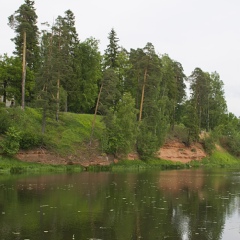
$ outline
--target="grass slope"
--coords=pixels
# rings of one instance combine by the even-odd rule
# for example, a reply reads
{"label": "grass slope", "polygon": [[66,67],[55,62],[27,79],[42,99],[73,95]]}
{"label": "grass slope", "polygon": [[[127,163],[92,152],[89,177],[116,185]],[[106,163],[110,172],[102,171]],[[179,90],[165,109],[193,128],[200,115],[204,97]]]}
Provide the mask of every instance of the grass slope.
{"label": "grass slope", "polygon": [[[14,127],[15,130],[21,134],[20,146],[21,150],[27,150],[31,149],[42,148],[57,155],[62,157],[70,155],[77,154],[86,150],[85,146],[89,143],[92,130],[92,124],[94,116],[89,114],[60,113],[59,121],[55,121],[53,116],[47,119],[46,129],[44,134],[42,134],[42,114],[40,109],[26,108],[24,112],[19,108],[0,108],[0,144],[4,141],[5,135],[9,127]],[[10,158],[4,155],[0,156],[0,172],[9,171],[13,172],[32,171],[63,171],[71,169],[81,170],[79,166],[55,166],[43,164],[25,163],[12,158]],[[104,126],[101,121],[101,117],[97,115],[93,136],[93,140],[101,140],[102,133]],[[1,146],[0,148],[0,154],[1,152]]]}
{"label": "grass slope", "polygon": [[[19,108],[5,108],[1,109],[0,116],[1,114],[0,122],[6,123],[5,129],[0,129],[0,133],[6,132],[8,128],[13,126],[19,133],[20,131],[21,139],[20,144],[22,149],[31,149],[35,147],[43,147],[48,150],[53,151],[63,156],[70,154],[75,152],[80,145],[89,141],[91,133],[93,119],[93,115],[84,114],[64,113],[60,113],[59,121],[55,121],[53,116],[47,119],[46,129],[44,134],[41,133],[42,129],[42,114],[40,109],[26,108],[24,112]],[[101,118],[97,115],[93,137],[95,139],[100,139],[101,137],[104,126],[100,120]]]}
{"label": "grass slope", "polygon": [[[3,141],[4,135],[8,128],[13,126],[16,130],[20,132],[22,138],[21,143],[24,148],[42,147],[63,157],[72,154],[80,154],[86,151],[86,144],[89,143],[93,119],[94,115],[67,113],[60,113],[59,122],[55,121],[53,117],[47,119],[46,130],[44,134],[41,133],[42,125],[41,110],[37,109],[27,108],[24,112],[19,108],[2,108],[0,111],[0,141]],[[240,160],[232,156],[227,151],[216,149],[211,155],[201,161],[197,161],[186,164],[164,160],[157,159],[153,159],[146,161],[137,160],[133,161],[122,160],[117,163],[106,168],[105,170],[119,171],[129,169],[129,170],[150,169],[174,169],[194,167],[240,167]],[[25,163],[12,158],[6,157],[0,155],[0,172],[9,172],[16,173],[20,172],[63,171],[80,171],[83,169],[79,166],[68,166],[50,165],[34,163]],[[104,127],[103,123],[101,121],[101,117],[97,116],[95,126],[94,139],[101,140]],[[90,167],[89,170],[95,170],[98,168]]]}

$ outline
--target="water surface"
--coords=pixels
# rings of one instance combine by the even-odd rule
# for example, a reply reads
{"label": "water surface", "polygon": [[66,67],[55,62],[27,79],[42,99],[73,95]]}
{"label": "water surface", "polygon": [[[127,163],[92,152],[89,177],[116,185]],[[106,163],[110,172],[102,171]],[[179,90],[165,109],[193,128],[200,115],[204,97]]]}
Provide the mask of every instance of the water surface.
{"label": "water surface", "polygon": [[92,173],[88,172],[69,174],[60,174],[37,176],[0,176],[0,240],[26,239],[33,240],[64,240],[71,239],[112,240],[151,239],[197,240],[240,239],[240,171],[220,170],[198,170],[159,171],[132,173],[114,173],[108,172]]}

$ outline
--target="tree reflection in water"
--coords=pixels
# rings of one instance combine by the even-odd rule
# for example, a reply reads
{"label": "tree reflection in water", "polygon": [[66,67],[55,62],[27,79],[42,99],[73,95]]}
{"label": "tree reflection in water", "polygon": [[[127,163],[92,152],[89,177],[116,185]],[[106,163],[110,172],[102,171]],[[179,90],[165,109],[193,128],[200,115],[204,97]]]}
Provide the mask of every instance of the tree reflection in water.
{"label": "tree reflection in water", "polygon": [[239,214],[240,172],[224,170],[187,170],[152,172],[146,171],[135,173],[113,173],[109,172],[91,173],[87,172],[75,174],[61,174],[38,176],[0,176],[0,239],[40,239],[62,240],[69,239],[95,239],[113,240],[140,239],[194,239],[198,240],[223,239],[235,239],[240,237],[239,230]]}

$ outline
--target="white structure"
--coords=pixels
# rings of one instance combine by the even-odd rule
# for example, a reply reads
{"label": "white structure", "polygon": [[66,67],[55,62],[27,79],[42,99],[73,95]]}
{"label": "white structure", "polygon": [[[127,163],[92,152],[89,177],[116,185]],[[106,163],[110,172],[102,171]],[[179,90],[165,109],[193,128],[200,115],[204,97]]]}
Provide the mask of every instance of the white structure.
{"label": "white structure", "polygon": [[[6,107],[10,107],[14,105],[14,99],[10,100],[6,100]],[[3,96],[0,95],[0,103],[3,102]]]}

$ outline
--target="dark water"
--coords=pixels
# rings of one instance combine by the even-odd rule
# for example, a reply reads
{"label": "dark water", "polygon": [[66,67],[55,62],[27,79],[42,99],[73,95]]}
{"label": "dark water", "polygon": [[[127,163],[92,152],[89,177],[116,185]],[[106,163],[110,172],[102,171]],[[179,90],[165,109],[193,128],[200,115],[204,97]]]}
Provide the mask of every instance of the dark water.
{"label": "dark water", "polygon": [[16,239],[23,240],[61,240],[84,239],[99,240],[172,239],[176,240],[180,239],[219,240],[217,239],[231,240],[240,239],[240,171],[218,170],[180,170],[173,171],[130,173],[91,173],[87,172],[75,174],[61,174],[38,176],[0,176],[0,240],[12,240]]}

